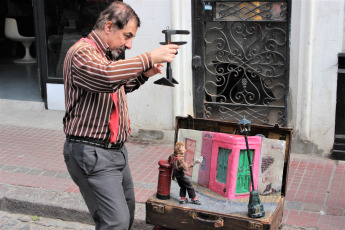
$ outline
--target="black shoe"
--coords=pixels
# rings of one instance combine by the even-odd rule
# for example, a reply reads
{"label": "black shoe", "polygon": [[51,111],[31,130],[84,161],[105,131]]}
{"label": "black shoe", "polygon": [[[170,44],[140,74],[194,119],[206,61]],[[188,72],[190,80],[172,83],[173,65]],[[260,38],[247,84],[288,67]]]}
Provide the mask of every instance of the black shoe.
{"label": "black shoe", "polygon": [[192,204],[201,205],[201,202],[198,200],[193,200],[192,198],[191,202]]}
{"label": "black shoe", "polygon": [[181,204],[183,204],[188,203],[188,199],[186,198],[184,199],[182,201],[182,199],[178,202]]}

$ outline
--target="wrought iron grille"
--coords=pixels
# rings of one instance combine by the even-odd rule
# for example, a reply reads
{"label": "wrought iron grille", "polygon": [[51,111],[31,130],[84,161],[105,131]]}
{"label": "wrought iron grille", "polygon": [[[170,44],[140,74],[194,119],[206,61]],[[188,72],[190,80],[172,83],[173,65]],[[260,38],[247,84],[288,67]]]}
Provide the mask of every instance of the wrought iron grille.
{"label": "wrought iron grille", "polygon": [[286,105],[288,61],[287,54],[288,47],[287,2],[216,2],[213,7],[213,20],[204,22],[204,43],[205,47],[204,60],[204,118],[227,120],[236,122],[241,120],[243,116],[258,124],[273,124],[286,125]]}
{"label": "wrought iron grille", "polygon": [[263,20],[276,21],[286,21],[287,17],[287,2],[260,2],[257,1],[253,2],[216,2],[216,11],[215,20],[234,21],[238,20],[243,21],[259,21]]}

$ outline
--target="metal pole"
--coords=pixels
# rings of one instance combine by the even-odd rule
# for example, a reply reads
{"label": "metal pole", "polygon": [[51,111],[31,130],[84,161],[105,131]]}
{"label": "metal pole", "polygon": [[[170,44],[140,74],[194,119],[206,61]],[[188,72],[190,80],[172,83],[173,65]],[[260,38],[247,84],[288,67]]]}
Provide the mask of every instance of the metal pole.
{"label": "metal pole", "polygon": [[247,150],[247,154],[250,170],[251,180],[252,186],[252,190],[255,190],[254,183],[253,175],[252,164],[250,157],[249,146],[247,136],[247,132],[244,133],[245,139]]}

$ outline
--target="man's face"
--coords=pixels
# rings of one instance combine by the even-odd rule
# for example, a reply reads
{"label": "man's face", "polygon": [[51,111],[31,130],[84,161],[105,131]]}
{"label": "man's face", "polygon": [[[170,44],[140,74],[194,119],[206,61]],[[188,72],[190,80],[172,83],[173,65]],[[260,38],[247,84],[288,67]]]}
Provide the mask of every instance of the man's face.
{"label": "man's face", "polygon": [[185,146],[182,146],[179,148],[180,150],[182,156],[186,151]]}
{"label": "man's face", "polygon": [[115,59],[123,52],[127,49],[131,49],[132,45],[132,41],[136,34],[137,30],[137,25],[135,21],[136,20],[130,20],[126,26],[122,29],[116,31],[114,26],[113,26],[108,40],[108,44],[113,56]]}

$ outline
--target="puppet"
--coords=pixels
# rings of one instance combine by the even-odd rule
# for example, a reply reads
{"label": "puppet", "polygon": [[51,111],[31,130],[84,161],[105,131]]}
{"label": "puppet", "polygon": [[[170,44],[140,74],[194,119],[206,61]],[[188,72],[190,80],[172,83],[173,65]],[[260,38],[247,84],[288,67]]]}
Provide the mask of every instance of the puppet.
{"label": "puppet", "polygon": [[185,175],[185,171],[187,171],[193,167],[196,163],[198,163],[202,162],[203,158],[202,156],[196,159],[192,163],[188,164],[183,160],[183,156],[186,151],[185,146],[183,142],[177,142],[175,145],[174,149],[174,153],[170,155],[168,160],[172,167],[173,173],[173,178],[177,178],[176,179],[180,188],[180,192],[179,194],[181,198],[179,202],[181,204],[183,204],[188,203],[188,199],[186,197],[186,192],[188,192],[188,195],[191,200],[191,203],[194,204],[201,205],[201,203],[197,198],[194,188],[189,178]]}

